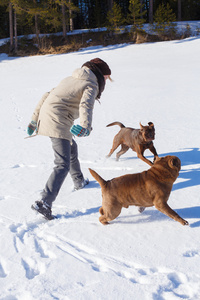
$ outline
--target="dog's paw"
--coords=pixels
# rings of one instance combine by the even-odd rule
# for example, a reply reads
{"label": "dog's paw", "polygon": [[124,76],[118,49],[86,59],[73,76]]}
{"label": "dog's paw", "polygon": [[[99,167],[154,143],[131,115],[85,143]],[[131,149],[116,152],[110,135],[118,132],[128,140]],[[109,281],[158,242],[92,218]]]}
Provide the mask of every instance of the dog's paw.
{"label": "dog's paw", "polygon": [[101,224],[106,225],[108,225],[110,223],[106,221],[101,221],[100,220]]}
{"label": "dog's paw", "polygon": [[145,209],[145,207],[139,207],[138,210],[141,214]]}
{"label": "dog's paw", "polygon": [[189,225],[189,222],[183,219],[182,224],[183,225]]}

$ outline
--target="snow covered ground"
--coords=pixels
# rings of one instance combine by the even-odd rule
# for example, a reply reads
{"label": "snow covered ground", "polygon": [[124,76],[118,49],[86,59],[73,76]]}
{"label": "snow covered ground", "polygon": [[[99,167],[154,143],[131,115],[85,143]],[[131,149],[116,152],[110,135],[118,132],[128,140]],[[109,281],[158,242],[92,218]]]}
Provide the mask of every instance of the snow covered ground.
{"label": "snow covered ground", "polygon": [[[200,299],[200,235],[200,124],[199,120],[200,104],[200,86],[199,82],[200,62],[199,58],[200,38],[193,37],[185,40],[135,45],[122,44],[105,47],[91,47],[75,53],[17,58],[0,55],[0,76],[1,88],[0,95],[1,113],[0,150],[1,154],[0,171],[0,300],[167,300],[184,299],[195,300]],[[26,129],[35,106],[44,92],[48,91],[85,62],[97,56],[107,61],[112,70],[113,83],[108,82],[100,103],[96,102],[94,112],[92,133],[89,137],[76,139],[79,146],[79,155],[83,172],[90,180],[90,184],[82,190],[72,193],[72,179],[68,176],[56,201],[53,206],[53,213],[59,215],[58,219],[48,222],[30,209],[31,204],[38,199],[41,191],[53,167],[53,155],[49,138],[40,136],[26,140]],[[183,226],[158,211],[154,207],[146,209],[141,215],[134,206],[122,210],[121,215],[107,226],[103,226],[98,220],[101,203],[101,190],[88,171],[89,167],[97,171],[103,178],[108,179],[130,173],[140,172],[149,168],[147,164],[137,158],[135,153],[130,150],[117,162],[114,154],[110,159],[105,158],[110,149],[114,135],[119,131],[119,126],[105,127],[112,121],[119,121],[130,127],[139,128],[139,122],[145,125],[150,121],[155,122],[156,138],[154,144],[160,156],[176,155],[181,159],[182,167],[179,177],[175,183],[168,203],[178,214],[189,222],[190,226]],[[151,152],[146,151],[146,156],[152,160]]]}

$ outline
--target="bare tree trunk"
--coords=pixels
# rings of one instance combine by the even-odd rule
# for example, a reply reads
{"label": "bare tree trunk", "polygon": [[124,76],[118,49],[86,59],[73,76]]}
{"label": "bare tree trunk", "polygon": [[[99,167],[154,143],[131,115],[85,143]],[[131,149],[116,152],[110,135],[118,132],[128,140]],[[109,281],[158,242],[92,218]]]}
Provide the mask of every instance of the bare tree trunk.
{"label": "bare tree trunk", "polygon": [[62,4],[62,19],[63,33],[63,38],[66,39],[66,17],[65,8],[65,4]]}
{"label": "bare tree trunk", "polygon": [[178,0],[178,21],[181,21],[181,0]]}
{"label": "bare tree trunk", "polygon": [[17,52],[18,48],[17,32],[17,15],[15,10],[14,13],[14,27],[15,41],[15,54]]}
{"label": "bare tree trunk", "polygon": [[10,52],[12,52],[14,48],[13,32],[13,9],[11,1],[9,4],[9,22],[10,38]]}
{"label": "bare tree trunk", "polygon": [[[70,23],[70,31],[73,31],[74,29],[74,24],[72,16],[72,11],[73,10],[69,9],[69,15],[70,21],[69,19]],[[72,0],[69,0],[70,5],[72,2]]]}
{"label": "bare tree trunk", "polygon": [[149,23],[152,24],[153,22],[153,0],[149,0]]}
{"label": "bare tree trunk", "polygon": [[[73,31],[74,29],[74,24],[73,19],[74,18],[70,17],[70,31]],[[71,12],[70,10],[70,14],[71,16]]]}
{"label": "bare tree trunk", "polygon": [[35,31],[37,40],[39,43],[39,31],[38,20],[38,16],[39,15],[35,14]]}

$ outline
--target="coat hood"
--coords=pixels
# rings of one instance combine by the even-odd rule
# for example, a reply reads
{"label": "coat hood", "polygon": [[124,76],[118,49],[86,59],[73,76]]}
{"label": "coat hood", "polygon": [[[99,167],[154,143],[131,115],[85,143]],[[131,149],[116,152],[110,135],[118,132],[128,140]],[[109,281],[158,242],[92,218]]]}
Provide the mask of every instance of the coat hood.
{"label": "coat hood", "polygon": [[77,69],[73,72],[72,77],[79,79],[88,80],[92,81],[96,83],[97,83],[97,79],[94,73],[88,68],[84,66],[84,67]]}

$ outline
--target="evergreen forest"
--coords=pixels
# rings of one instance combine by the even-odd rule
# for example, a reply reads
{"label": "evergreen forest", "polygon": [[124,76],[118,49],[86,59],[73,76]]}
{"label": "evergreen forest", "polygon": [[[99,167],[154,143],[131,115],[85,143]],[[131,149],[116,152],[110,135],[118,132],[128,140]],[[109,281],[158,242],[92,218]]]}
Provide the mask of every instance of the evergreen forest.
{"label": "evergreen forest", "polygon": [[110,31],[112,35],[123,26],[132,25],[132,32],[142,27],[146,23],[153,24],[156,22],[167,24],[170,22],[193,20],[200,20],[200,0],[110,0],[23,0],[0,0],[0,39],[10,37],[10,50],[17,49],[17,37],[33,34],[38,38],[40,34],[53,34],[61,32],[63,39],[66,39],[67,33],[77,29],[90,29],[106,27]]}

